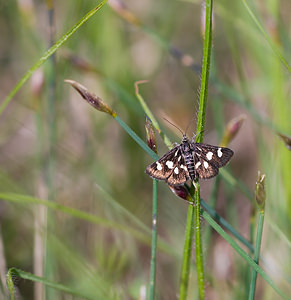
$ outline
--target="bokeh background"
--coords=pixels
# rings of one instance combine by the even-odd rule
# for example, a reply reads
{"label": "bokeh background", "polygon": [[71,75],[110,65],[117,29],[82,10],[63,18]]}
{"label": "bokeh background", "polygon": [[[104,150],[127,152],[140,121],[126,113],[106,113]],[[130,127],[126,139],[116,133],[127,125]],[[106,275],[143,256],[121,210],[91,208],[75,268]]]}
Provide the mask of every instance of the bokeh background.
{"label": "bokeh background", "polygon": [[[5,274],[9,268],[15,267],[80,290],[99,299],[144,299],[143,294],[149,279],[152,196],[152,181],[143,171],[153,161],[110,116],[92,109],[64,80],[69,78],[81,83],[108,103],[117,113],[141,138],[145,140],[145,115],[135,95],[134,83],[138,80],[148,79],[148,83],[140,85],[140,92],[165,131],[173,142],[181,142],[181,133],[162,119],[166,118],[184,130],[190,124],[187,134],[192,137],[197,119],[200,78],[203,48],[203,27],[204,7],[202,1],[135,1],[110,1],[86,23],[58,50],[53,58],[46,61],[20,90],[0,116],[0,194],[14,193],[50,201],[94,215],[100,221],[93,223],[78,214],[74,217],[58,208],[49,210],[46,205],[36,205],[29,197],[17,202],[0,199],[1,244],[0,249],[2,296],[5,300]],[[291,65],[291,42],[290,1],[250,1],[249,6],[271,41],[266,40],[242,1],[223,1],[214,2],[213,50],[204,141],[218,146],[228,122],[237,117],[244,118],[243,125],[229,146],[235,153],[227,169],[235,179],[243,182],[253,196],[258,170],[266,174],[266,212],[261,255],[264,256],[266,270],[281,289],[290,294],[291,257],[290,253],[291,205],[291,153],[277,133],[291,135],[290,73],[277,55],[278,50]],[[44,54],[47,49],[99,2],[93,1],[55,1],[11,0],[0,2],[0,98],[2,102],[27,70]],[[177,299],[188,204],[174,195],[164,183],[159,183],[158,226],[159,239],[167,245],[159,249],[157,259],[157,299]],[[207,299],[247,299],[249,267],[220,236],[212,231],[211,238],[204,243]],[[220,177],[215,205],[218,213],[246,238],[250,238],[251,224],[256,225],[256,206],[252,196],[248,197],[234,184]],[[19,299],[80,299],[49,289],[44,297],[43,285],[34,285],[30,280],[15,280]],[[259,276],[255,299],[279,299],[279,297]],[[201,183],[201,196],[206,202],[210,198],[216,178]],[[193,259],[188,299],[197,299],[195,263]],[[168,150],[157,135],[158,151],[161,155]],[[203,221],[204,231],[209,226]],[[44,257],[48,264],[43,267]]]}

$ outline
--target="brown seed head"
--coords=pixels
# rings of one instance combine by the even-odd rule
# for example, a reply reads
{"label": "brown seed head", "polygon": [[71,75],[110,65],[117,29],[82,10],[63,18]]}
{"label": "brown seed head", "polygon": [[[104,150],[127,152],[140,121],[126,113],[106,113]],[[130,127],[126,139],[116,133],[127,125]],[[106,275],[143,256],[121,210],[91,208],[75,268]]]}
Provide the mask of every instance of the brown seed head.
{"label": "brown seed head", "polygon": [[265,181],[266,175],[259,172],[258,173],[258,178],[256,184],[256,194],[255,196],[256,202],[260,210],[264,211],[265,205],[266,196],[265,185]]}
{"label": "brown seed head", "polygon": [[147,117],[146,118],[145,127],[146,133],[146,137],[148,146],[156,153],[157,153],[157,149],[155,133],[151,120]]}
{"label": "brown seed head", "polygon": [[65,82],[70,83],[79,93],[86,102],[87,102],[96,109],[102,112],[108,113],[109,114],[114,117],[116,116],[116,113],[99,97],[93,93],[92,93],[86,88],[82,85],[75,81],[71,80],[65,80]]}
{"label": "brown seed head", "polygon": [[222,140],[220,144],[221,146],[226,147],[234,138],[240,129],[246,117],[244,114],[242,114],[233,119],[228,123],[224,132]]}

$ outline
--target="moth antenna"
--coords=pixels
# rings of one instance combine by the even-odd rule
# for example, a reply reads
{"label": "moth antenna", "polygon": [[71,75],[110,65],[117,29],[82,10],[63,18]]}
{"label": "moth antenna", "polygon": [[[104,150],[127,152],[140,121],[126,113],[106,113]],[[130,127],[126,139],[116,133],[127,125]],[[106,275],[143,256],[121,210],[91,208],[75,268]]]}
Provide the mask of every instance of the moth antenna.
{"label": "moth antenna", "polygon": [[163,118],[163,119],[176,128],[180,131],[183,136],[186,134],[177,126],[176,125],[165,118]]}

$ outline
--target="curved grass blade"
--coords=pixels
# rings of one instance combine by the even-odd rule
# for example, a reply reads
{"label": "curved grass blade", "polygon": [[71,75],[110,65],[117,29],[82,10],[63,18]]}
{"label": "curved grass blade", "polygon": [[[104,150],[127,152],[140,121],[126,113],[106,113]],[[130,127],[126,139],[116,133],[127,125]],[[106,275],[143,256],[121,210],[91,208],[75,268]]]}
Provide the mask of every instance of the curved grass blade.
{"label": "curved grass blade", "polygon": [[13,278],[17,276],[17,277],[35,282],[37,282],[45,285],[46,286],[74,296],[80,297],[83,299],[93,300],[97,300],[96,297],[90,296],[85,293],[80,292],[75,290],[70,287],[52,281],[46,278],[37,276],[33,274],[26,272],[16,268],[12,268],[8,270],[7,279],[7,285],[8,285],[11,298],[13,300],[15,299],[15,288],[13,282]]}

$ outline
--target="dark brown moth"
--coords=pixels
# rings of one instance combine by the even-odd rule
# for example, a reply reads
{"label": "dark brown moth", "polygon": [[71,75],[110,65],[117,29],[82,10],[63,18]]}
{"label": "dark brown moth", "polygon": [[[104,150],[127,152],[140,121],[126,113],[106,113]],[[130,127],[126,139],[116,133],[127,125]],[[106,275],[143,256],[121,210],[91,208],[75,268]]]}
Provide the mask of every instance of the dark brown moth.
{"label": "dark brown moth", "polygon": [[233,155],[233,151],[229,148],[221,147],[200,143],[191,142],[184,133],[183,138],[181,143],[173,148],[158,160],[150,165],[146,169],[146,173],[153,178],[166,181],[167,184],[171,186],[182,185],[188,180],[207,179],[217,176],[219,172],[219,168],[227,164]]}

